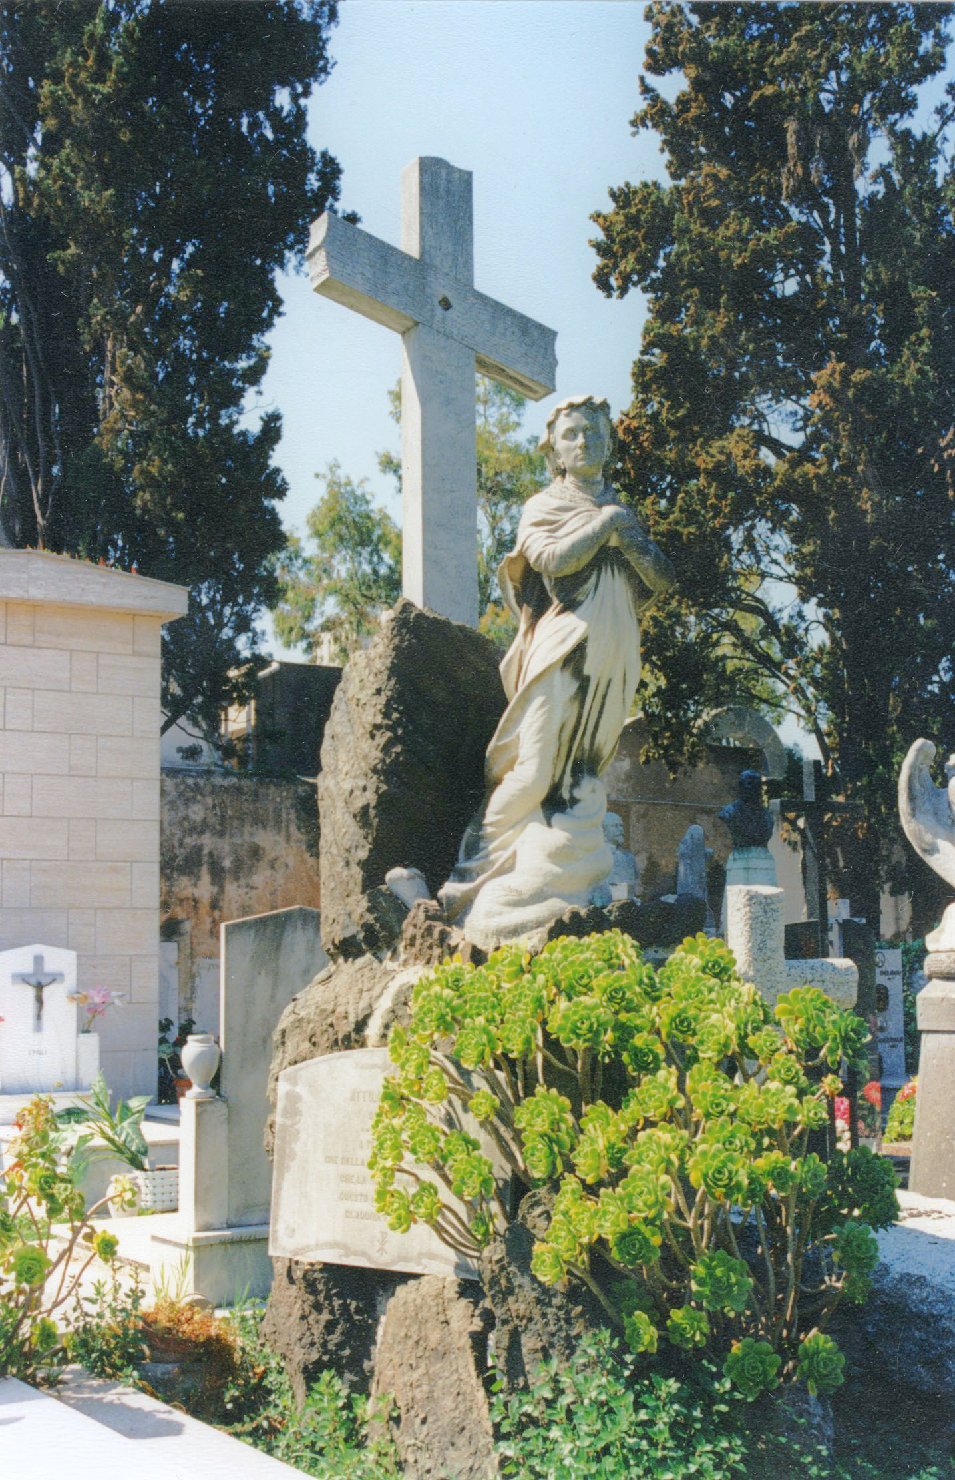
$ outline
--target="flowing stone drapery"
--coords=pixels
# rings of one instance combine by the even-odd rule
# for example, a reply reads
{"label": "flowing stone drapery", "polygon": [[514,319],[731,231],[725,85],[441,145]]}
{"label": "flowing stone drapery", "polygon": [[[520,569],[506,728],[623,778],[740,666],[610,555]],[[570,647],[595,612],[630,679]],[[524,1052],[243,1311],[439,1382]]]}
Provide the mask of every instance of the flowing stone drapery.
{"label": "flowing stone drapery", "polygon": [[527,934],[553,920],[569,906],[586,906],[612,867],[612,855],[601,828],[607,801],[601,777],[611,761],[640,676],[640,614],[670,579],[669,565],[631,512],[615,504],[609,484],[594,496],[565,475],[528,501],[519,525],[516,547],[501,566],[501,584],[505,600],[520,622],[518,633],[500,667],[508,705],[487,751],[487,799],[465,834],[457,865],[439,895],[449,918],[462,925],[468,938],[486,947]]}

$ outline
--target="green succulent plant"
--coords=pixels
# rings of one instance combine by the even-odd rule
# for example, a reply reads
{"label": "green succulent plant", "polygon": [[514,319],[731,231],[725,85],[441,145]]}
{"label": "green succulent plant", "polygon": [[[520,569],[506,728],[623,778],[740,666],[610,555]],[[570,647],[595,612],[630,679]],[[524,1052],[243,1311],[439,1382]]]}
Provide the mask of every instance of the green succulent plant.
{"label": "green succulent plant", "polygon": [[635,1351],[650,1356],[662,1341],[726,1361],[725,1372],[744,1395],[753,1396],[798,1373],[820,1389],[833,1365],[829,1346],[799,1344],[808,1329],[818,1334],[840,1299],[864,1300],[875,1255],[872,1231],[897,1217],[894,1177],[888,1164],[860,1149],[825,1161],[809,1150],[810,1136],[829,1125],[831,1099],[841,1090],[840,1065],[859,1061],[866,1026],[813,987],[796,988],[770,1008],[754,984],[742,980],[724,943],[701,935],[686,940],[659,969],[648,963],[631,937],[613,931],[587,939],[556,939],[534,956],[518,945],[504,947],[478,968],[452,959],[415,986],[409,1027],[394,1029],[389,1046],[396,1071],[385,1083],[374,1127],[371,1161],[379,1209],[396,1231],[427,1222],[450,1247],[473,1259],[506,1228],[514,1205],[505,1183],[551,1190],[550,1213],[532,1253],[532,1272],[546,1284],[585,1283]]}

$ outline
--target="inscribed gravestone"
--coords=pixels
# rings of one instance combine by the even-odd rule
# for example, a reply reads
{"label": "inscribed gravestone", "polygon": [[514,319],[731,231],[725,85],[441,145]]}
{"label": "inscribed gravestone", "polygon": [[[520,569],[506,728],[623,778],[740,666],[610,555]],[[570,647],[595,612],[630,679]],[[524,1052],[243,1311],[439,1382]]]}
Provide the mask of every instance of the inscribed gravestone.
{"label": "inscribed gravestone", "polygon": [[78,1088],[77,1049],[78,1025],[76,1003],[68,1000],[68,994],[76,992],[77,956],[75,951],[36,944],[0,952],[0,1093],[11,1094]]}
{"label": "inscribed gravestone", "polygon": [[412,1273],[476,1277],[470,1262],[451,1251],[428,1226],[417,1224],[404,1234],[392,1232],[374,1206],[374,1188],[367,1164],[371,1149],[371,1129],[384,1078],[395,1070],[386,1049],[362,1049],[315,1058],[286,1070],[279,1077],[276,1128],[270,1254],[304,1261],[339,1264]]}
{"label": "inscribed gravestone", "polygon": [[881,1061],[881,1076],[883,1084],[890,1088],[901,1087],[907,1080],[905,1067],[902,951],[896,947],[876,950],[876,984],[877,1046]]}
{"label": "inscribed gravestone", "polygon": [[477,542],[475,369],[536,400],[554,391],[556,371],[555,332],[474,290],[472,175],[434,157],[413,160],[402,175],[402,249],[395,248],[329,212],[314,224],[307,256],[314,290],[394,330],[402,335],[403,365],[401,391],[403,527],[403,594],[420,606],[473,626],[477,621]]}

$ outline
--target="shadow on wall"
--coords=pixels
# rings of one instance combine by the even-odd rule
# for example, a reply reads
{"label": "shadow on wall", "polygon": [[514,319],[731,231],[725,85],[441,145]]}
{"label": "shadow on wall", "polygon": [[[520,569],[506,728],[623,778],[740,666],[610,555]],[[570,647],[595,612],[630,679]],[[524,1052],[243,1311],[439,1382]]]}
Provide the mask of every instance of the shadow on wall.
{"label": "shadow on wall", "polygon": [[320,907],[318,854],[319,828],[314,780],[239,772],[163,770],[161,786],[160,858],[161,935],[163,939],[160,1016],[194,1017],[204,1031],[215,1031],[218,1011],[219,928],[224,922],[295,906]]}

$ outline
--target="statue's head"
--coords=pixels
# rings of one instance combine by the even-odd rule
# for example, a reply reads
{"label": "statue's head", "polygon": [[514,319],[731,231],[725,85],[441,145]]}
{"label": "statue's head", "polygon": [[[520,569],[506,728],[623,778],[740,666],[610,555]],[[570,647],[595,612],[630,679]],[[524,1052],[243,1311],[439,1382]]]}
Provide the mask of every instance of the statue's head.
{"label": "statue's head", "polygon": [[613,812],[606,812],[603,823],[603,830],[605,838],[610,846],[623,849],[625,845],[625,837],[623,820],[619,815]]}
{"label": "statue's head", "polygon": [[591,396],[578,396],[565,399],[552,410],[546,424],[545,431],[538,450],[542,452],[553,476],[562,476],[567,470],[561,458],[560,447],[561,435],[571,428],[590,423],[595,433],[599,432],[604,450],[601,460],[602,471],[606,472],[615,451],[616,439],[608,401]]}
{"label": "statue's head", "polygon": [[744,770],[739,775],[739,794],[742,801],[750,803],[762,803],[762,776],[760,772],[753,770]]}

